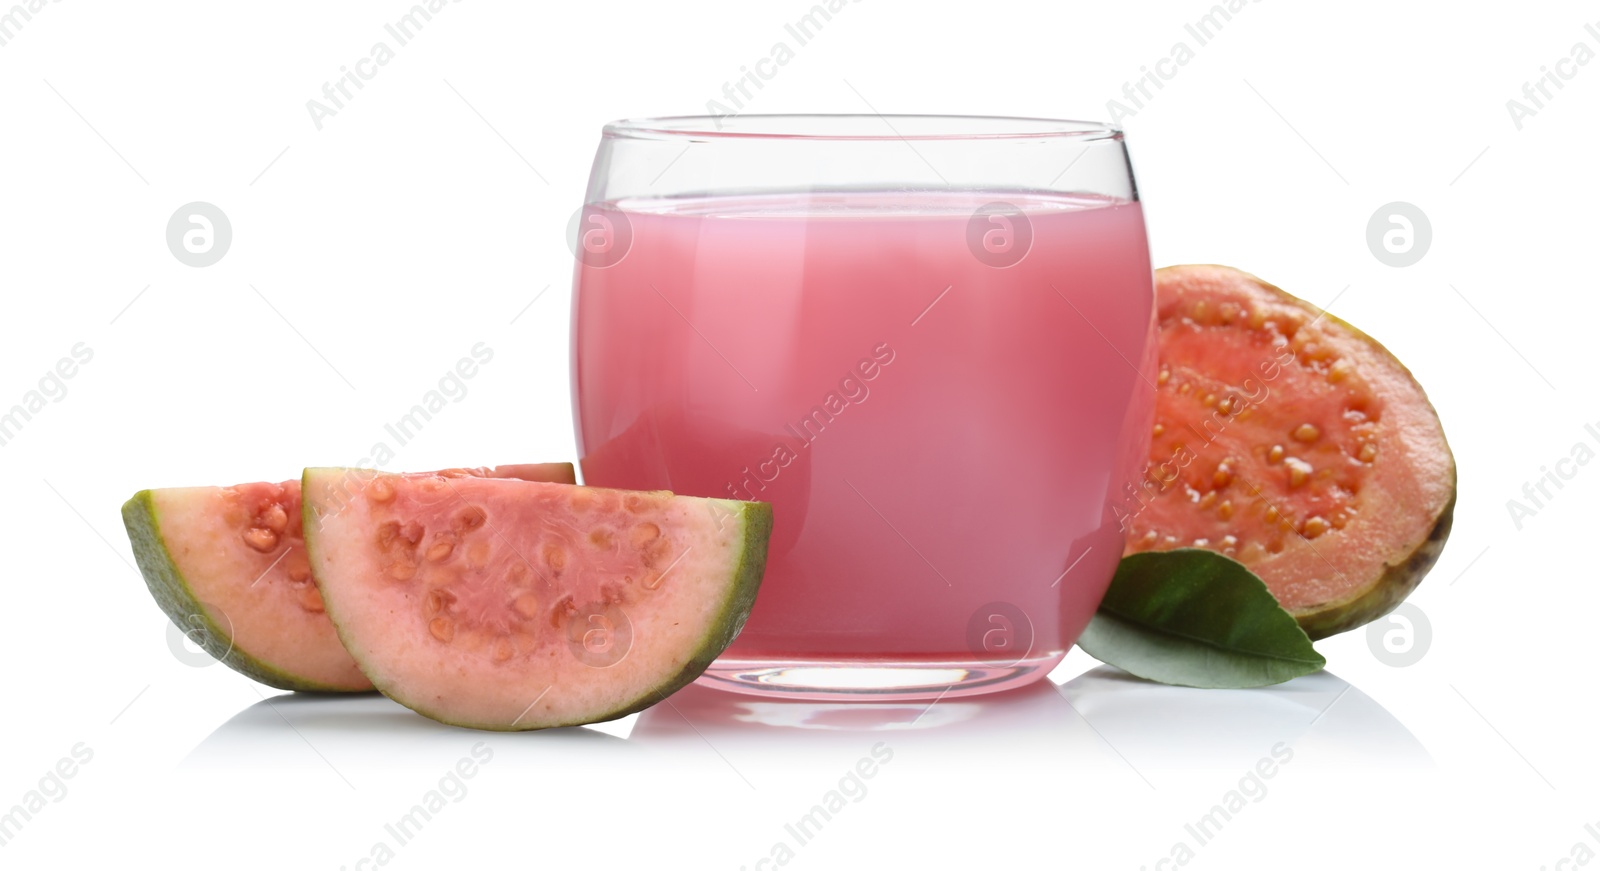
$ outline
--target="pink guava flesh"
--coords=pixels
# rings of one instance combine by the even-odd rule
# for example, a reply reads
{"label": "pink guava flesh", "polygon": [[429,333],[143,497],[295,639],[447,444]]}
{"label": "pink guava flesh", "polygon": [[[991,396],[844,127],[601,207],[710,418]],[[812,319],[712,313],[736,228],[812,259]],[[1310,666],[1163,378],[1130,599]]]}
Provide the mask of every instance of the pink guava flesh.
{"label": "pink guava flesh", "polygon": [[1456,491],[1456,468],[1437,414],[1413,376],[1382,345],[1349,325],[1244,272],[1221,266],[1178,266],[1157,270],[1159,353],[1156,411],[1149,466],[1120,511],[1127,534],[1127,553],[1198,546],[1226,554],[1254,570],[1314,639],[1343,631],[1385,614],[1409,594],[1438,557],[1450,527]]}

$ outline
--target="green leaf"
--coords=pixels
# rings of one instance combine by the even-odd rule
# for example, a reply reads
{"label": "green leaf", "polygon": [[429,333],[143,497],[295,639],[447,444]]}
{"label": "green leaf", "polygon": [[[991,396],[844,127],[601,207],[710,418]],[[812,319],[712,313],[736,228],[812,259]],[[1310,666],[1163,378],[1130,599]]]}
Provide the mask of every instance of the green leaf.
{"label": "green leaf", "polygon": [[1077,643],[1093,657],[1145,679],[1173,685],[1212,688],[1246,688],[1275,684],[1323,669],[1326,660],[1315,651],[1308,636],[1257,576],[1238,562],[1209,550],[1181,549],[1171,551],[1138,553],[1123,558],[1100,608]]}

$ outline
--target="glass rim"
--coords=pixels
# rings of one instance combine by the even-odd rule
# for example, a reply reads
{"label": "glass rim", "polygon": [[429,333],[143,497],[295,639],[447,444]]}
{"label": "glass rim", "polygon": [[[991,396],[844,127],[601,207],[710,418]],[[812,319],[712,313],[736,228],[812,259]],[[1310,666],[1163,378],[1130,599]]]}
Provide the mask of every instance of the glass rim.
{"label": "glass rim", "polygon": [[605,124],[602,134],[604,138],[658,140],[705,140],[738,139],[801,141],[901,142],[906,141],[1021,140],[1069,138],[1080,141],[1122,140],[1123,129],[1106,122],[1012,116],[913,114],[803,114],[752,114],[729,116],[693,115],[621,119]]}

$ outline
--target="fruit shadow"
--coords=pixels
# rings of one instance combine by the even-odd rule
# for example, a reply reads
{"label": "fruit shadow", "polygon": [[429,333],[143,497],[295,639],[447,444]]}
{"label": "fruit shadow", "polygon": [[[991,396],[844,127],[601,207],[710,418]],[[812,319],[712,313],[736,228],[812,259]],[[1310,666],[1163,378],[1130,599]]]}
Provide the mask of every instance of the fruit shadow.
{"label": "fruit shadow", "polygon": [[520,733],[487,732],[448,726],[426,718],[377,693],[343,695],[291,693],[263,698],[228,719],[191,751],[182,764],[187,768],[255,768],[340,766],[346,764],[361,768],[368,763],[393,765],[396,759],[442,760],[481,740],[490,742],[497,751],[515,745],[563,748],[562,752],[588,746],[623,745],[621,739],[590,728],[562,728]]}
{"label": "fruit shadow", "polygon": [[1243,690],[1195,689],[1150,683],[1108,666],[1098,666],[1060,685],[1047,681],[992,695],[912,702],[814,702],[775,700],[692,685],[642,713],[628,741],[683,753],[713,749],[736,765],[786,757],[796,768],[808,764],[807,753],[836,757],[840,748],[870,748],[881,742],[896,748],[927,748],[948,765],[986,767],[1009,762],[1033,766],[1061,766],[1080,775],[1100,768],[1127,777],[1129,767],[1157,783],[1164,772],[1247,770],[1277,750],[1335,771],[1434,767],[1428,752],[1401,722],[1368,695],[1326,670],[1273,687]]}
{"label": "fruit shadow", "polygon": [[1397,717],[1354,685],[1326,670],[1274,686],[1249,689],[1201,689],[1163,685],[1147,681],[1102,664],[1061,685],[1062,693],[1101,736],[1136,767],[1158,770],[1245,770],[1266,757],[1294,755],[1306,766],[1359,775],[1375,770],[1434,769],[1434,762],[1425,748]]}
{"label": "fruit shadow", "polygon": [[565,728],[522,733],[493,733],[440,725],[376,694],[341,696],[286,694],[260,700],[227,720],[188,755],[184,769],[281,770],[363,779],[382,769],[446,767],[481,740],[504,758],[535,766],[570,768],[624,764],[700,772],[727,768],[757,782],[851,759],[898,753],[933,761],[944,770],[980,772],[999,766],[1058,771],[1093,780],[1141,777],[1154,788],[1183,781],[1183,772],[1248,771],[1265,759],[1293,755],[1293,767],[1367,776],[1374,770],[1432,769],[1429,753],[1396,717],[1356,687],[1326,671],[1273,687],[1245,690],[1192,689],[1151,683],[1100,665],[1060,685],[1047,680],[1010,691],[982,696],[887,702],[823,702],[770,699],[692,684],[638,715],[629,729],[625,720],[606,728]]}
{"label": "fruit shadow", "polygon": [[693,684],[640,714],[628,742],[650,750],[653,757],[682,765],[698,758],[711,769],[725,764],[755,783],[784,782],[858,758],[921,758],[948,772],[978,774],[998,766],[1052,766],[1081,773],[1102,772],[1105,777],[1124,776],[1119,762],[1049,680],[995,694],[931,700],[822,702],[764,698]]}

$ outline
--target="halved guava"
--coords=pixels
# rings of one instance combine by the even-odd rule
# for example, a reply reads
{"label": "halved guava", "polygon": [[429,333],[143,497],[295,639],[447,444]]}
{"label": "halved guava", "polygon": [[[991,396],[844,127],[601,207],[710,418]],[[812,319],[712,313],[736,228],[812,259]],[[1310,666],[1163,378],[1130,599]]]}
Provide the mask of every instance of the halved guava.
{"label": "halved guava", "polygon": [[[373,688],[340,643],[311,577],[302,537],[301,481],[249,483],[235,486],[156,489],[139,492],[121,508],[138,566],[155,600],[179,629],[214,657],[255,680],[283,690],[359,692]],[[557,463],[446,470],[436,474],[454,477],[503,477],[572,483],[575,479],[572,464]]]}
{"label": "halved guava", "polygon": [[1352,629],[1389,612],[1413,590],[1438,558],[1450,529],[1456,494],[1456,469],[1439,417],[1411,373],[1377,341],[1337,318],[1244,272],[1221,266],[1173,266],[1156,271],[1160,349],[1156,410],[1149,467],[1118,510],[1127,534],[1127,553],[1199,546],[1224,553],[1255,571],[1313,639]]}
{"label": "halved guava", "polygon": [[354,470],[307,469],[303,481],[306,540],[313,575],[345,647],[380,691],[406,706],[440,722],[490,730],[515,731],[604,721],[645,708],[697,677],[731,642],[745,623],[762,576],[772,518],[769,504],[508,480],[385,475]]}

